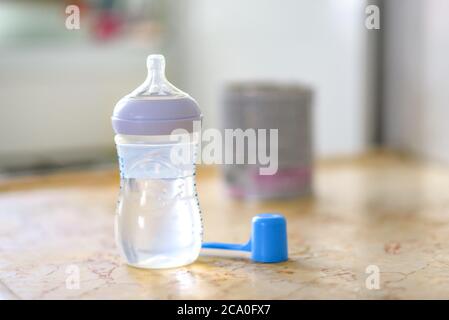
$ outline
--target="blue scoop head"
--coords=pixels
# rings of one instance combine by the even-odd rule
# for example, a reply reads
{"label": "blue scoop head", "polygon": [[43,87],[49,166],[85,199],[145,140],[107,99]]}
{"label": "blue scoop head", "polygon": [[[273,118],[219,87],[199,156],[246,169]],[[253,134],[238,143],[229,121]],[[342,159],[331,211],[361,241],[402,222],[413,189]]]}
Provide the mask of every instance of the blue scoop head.
{"label": "blue scoop head", "polygon": [[259,214],[252,219],[252,230],[250,244],[251,242],[251,257],[254,261],[270,263],[271,262],[280,262],[288,259],[287,239],[286,228],[286,221],[283,215],[266,213],[264,214]]}
{"label": "blue scoop head", "polygon": [[281,214],[264,213],[253,217],[252,222],[251,239],[245,244],[239,244],[217,243],[213,242],[203,243],[202,247],[207,248],[231,250],[246,251],[251,252],[251,259],[256,262],[269,263],[275,263],[285,261],[288,259],[288,251],[286,225],[286,220]]}

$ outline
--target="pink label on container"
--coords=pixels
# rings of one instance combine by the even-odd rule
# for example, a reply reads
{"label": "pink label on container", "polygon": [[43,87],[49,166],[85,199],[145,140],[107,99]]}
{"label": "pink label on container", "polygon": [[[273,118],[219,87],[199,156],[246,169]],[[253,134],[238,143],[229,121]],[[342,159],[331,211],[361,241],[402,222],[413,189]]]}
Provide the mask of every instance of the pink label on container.
{"label": "pink label on container", "polygon": [[239,198],[245,197],[245,196],[250,194],[264,196],[287,194],[299,194],[306,189],[310,188],[312,176],[312,171],[310,167],[298,167],[294,168],[283,168],[278,170],[276,174],[272,175],[260,175],[258,170],[252,170],[248,174],[251,180],[247,187],[233,185],[229,187],[229,191],[232,196]]}
{"label": "pink label on container", "polygon": [[296,168],[284,168],[280,169],[273,175],[259,175],[258,171],[254,171],[251,175],[253,182],[257,184],[257,188],[266,191],[272,191],[277,192],[286,190],[286,191],[294,189],[300,189],[310,184],[311,178],[311,171],[310,167],[300,167]]}

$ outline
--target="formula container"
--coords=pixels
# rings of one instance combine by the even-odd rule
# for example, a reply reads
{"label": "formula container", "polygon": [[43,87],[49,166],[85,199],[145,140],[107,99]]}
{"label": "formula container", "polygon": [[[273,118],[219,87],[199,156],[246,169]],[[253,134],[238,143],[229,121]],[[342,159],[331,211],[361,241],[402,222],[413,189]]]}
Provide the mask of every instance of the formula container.
{"label": "formula container", "polygon": [[[268,135],[270,129],[278,130],[278,147],[267,145],[266,155],[277,151],[277,159],[273,156],[272,161],[277,161],[277,171],[273,174],[265,175],[261,174],[260,168],[264,166],[258,161],[254,164],[245,163],[241,164],[227,164],[223,166],[223,170],[228,190],[231,195],[236,198],[259,200],[308,196],[312,193],[313,170],[312,139],[312,117],[311,113],[312,91],[303,85],[253,82],[230,83],[224,91],[221,107],[221,124],[223,129],[231,129],[254,130],[267,129],[267,141],[269,141]],[[260,147],[259,140],[259,135],[257,135],[257,145],[245,150],[244,158],[248,158],[248,152],[257,153]],[[237,144],[233,143],[234,153],[238,155],[243,151],[234,149]]]}

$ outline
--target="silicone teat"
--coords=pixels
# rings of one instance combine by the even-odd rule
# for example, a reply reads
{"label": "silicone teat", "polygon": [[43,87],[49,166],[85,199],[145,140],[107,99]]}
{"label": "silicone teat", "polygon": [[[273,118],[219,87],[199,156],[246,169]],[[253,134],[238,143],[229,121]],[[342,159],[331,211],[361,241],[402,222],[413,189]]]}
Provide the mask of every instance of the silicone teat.
{"label": "silicone teat", "polygon": [[265,263],[275,263],[285,261],[288,259],[288,250],[286,226],[286,220],[282,215],[278,214],[265,213],[255,216],[252,220],[251,239],[245,244],[235,244],[211,242],[203,243],[202,248],[246,251],[251,252],[251,258],[253,261]]}
{"label": "silicone teat", "polygon": [[159,71],[164,75],[165,75],[165,59],[163,55],[159,54],[152,54],[147,57],[147,66],[148,70],[155,70],[156,72]]}
{"label": "silicone teat", "polygon": [[150,94],[165,95],[165,91],[169,91],[165,88],[164,88],[166,80],[165,73],[165,60],[164,56],[160,55],[150,55],[147,59],[148,76],[149,80],[149,86],[147,92]]}
{"label": "silicone teat", "polygon": [[163,55],[157,54],[152,54],[147,57],[147,64],[148,74],[146,79],[144,83],[131,93],[131,96],[138,97],[146,96],[177,97],[184,97],[188,95],[183,92],[170,83],[167,79],[165,75],[165,59]]}

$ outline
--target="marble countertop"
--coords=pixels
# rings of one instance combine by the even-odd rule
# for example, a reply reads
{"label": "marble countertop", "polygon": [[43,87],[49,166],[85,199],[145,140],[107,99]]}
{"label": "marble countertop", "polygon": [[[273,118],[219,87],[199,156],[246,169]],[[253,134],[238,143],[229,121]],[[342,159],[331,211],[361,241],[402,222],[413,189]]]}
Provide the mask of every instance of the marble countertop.
{"label": "marble countertop", "polygon": [[249,234],[251,216],[263,212],[281,212],[288,220],[289,261],[277,264],[259,264],[251,262],[246,255],[216,251],[204,251],[196,262],[186,267],[162,270],[145,270],[128,267],[119,256],[114,243],[113,228],[115,206],[118,189],[118,175],[110,170],[78,172],[0,180],[0,298],[13,299],[331,299],[384,299],[449,298],[449,167],[435,164],[425,164],[395,155],[377,153],[353,159],[318,162],[315,177],[315,196],[309,199],[274,201],[263,203],[233,201],[226,196],[216,169],[199,168],[198,186],[205,228],[204,239],[208,241],[245,242]]}

